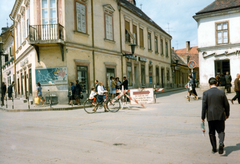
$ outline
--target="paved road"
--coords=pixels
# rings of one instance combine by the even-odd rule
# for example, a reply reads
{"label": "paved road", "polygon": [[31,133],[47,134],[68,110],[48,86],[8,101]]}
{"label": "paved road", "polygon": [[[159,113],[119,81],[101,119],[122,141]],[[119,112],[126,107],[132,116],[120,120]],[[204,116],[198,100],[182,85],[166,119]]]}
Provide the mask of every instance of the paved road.
{"label": "paved road", "polygon": [[[226,124],[226,130],[225,153],[222,155],[211,153],[211,148],[208,136],[203,137],[200,126],[201,100],[192,101],[189,103],[184,97],[186,92],[164,93],[157,98],[157,103],[152,105],[147,105],[146,109],[136,106],[130,109],[121,110],[117,113],[105,113],[101,111],[94,114],[88,114],[82,109],[77,110],[59,111],[23,112],[8,112],[0,111],[0,164],[10,164],[14,163],[21,164],[77,164],[81,163],[85,164],[189,164],[227,164],[225,163],[233,164],[240,163],[240,105],[237,104],[231,105],[231,115]],[[227,96],[231,98],[233,94]]]}

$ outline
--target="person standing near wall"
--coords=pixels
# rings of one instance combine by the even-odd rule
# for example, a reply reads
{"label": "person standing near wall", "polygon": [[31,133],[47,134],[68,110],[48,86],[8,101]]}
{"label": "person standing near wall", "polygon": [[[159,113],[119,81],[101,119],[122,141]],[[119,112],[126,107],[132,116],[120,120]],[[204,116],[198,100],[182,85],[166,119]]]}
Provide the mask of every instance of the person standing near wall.
{"label": "person standing near wall", "polygon": [[232,78],[230,74],[228,73],[230,72],[226,72],[225,78],[226,80],[226,87],[225,87],[227,91],[227,93],[231,93],[231,89],[232,83],[231,85]]}
{"label": "person standing near wall", "polygon": [[225,127],[225,120],[229,118],[230,110],[228,101],[224,91],[219,89],[216,87],[217,83],[217,79],[213,77],[211,78],[210,78],[208,84],[209,82],[210,89],[206,91],[203,93],[202,106],[202,113],[201,118],[203,123],[207,115],[207,119],[209,128],[209,134],[210,142],[212,146],[212,152],[215,153],[217,152],[216,140],[215,131],[217,131],[219,139],[219,154],[223,154],[224,149]]}
{"label": "person standing near wall", "polygon": [[74,97],[77,104],[80,105],[81,104],[80,101],[80,97],[82,93],[82,89],[79,83],[79,80],[75,80],[76,85],[75,86],[75,93]]}
{"label": "person standing near wall", "polygon": [[13,89],[12,89],[14,85],[14,81],[13,80],[12,85],[11,83],[8,87],[8,97],[11,101],[12,97]]}
{"label": "person standing near wall", "polygon": [[2,84],[2,100],[1,98],[2,104],[1,103],[2,107],[4,104],[4,100],[6,92],[6,85],[3,81]]}
{"label": "person standing near wall", "polygon": [[234,102],[237,98],[238,100],[239,105],[240,103],[240,74],[237,74],[237,77],[234,81],[234,89],[236,93],[236,96],[235,94],[234,98],[231,99],[231,103],[233,104],[233,100]]}

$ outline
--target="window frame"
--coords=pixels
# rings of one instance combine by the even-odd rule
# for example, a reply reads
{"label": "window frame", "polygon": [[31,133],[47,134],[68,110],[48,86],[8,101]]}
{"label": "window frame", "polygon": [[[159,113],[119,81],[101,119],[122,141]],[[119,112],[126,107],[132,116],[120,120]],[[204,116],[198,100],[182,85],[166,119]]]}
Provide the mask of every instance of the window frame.
{"label": "window frame", "polygon": [[165,53],[166,57],[169,57],[168,47],[168,43],[169,42],[165,41],[165,51],[166,55]]}
{"label": "window frame", "polygon": [[150,36],[152,36],[151,32],[148,32],[148,50],[152,50],[152,37]]}
{"label": "window frame", "polygon": [[[125,29],[125,42],[130,43],[131,43],[131,37],[129,31],[130,33],[130,21],[126,20],[124,21]],[[128,30],[127,28],[126,24],[127,25],[128,22]]]}
{"label": "window frame", "polygon": [[140,39],[139,43],[140,47],[144,48],[144,29],[143,28],[139,28],[139,39]]}
{"label": "window frame", "polygon": [[163,46],[163,40],[164,39],[160,38],[160,50],[161,48],[160,53],[162,55],[164,55]]}
{"label": "window frame", "polygon": [[[75,31],[80,33],[87,34],[88,34],[88,24],[87,17],[88,19],[87,14],[87,4],[86,3],[79,0],[74,0],[74,17],[75,27]],[[75,4],[79,3],[85,6],[85,32],[81,31],[80,32],[77,28],[77,10],[76,9],[77,5]]]}
{"label": "window frame", "polygon": [[136,36],[137,37],[133,39],[133,44],[138,45],[138,38],[137,33],[138,35],[138,30],[137,25],[133,24],[132,28],[133,26],[133,33],[132,33],[134,37],[134,33]]}
{"label": "window frame", "polygon": [[[105,31],[104,29],[105,33],[105,39],[108,40],[114,41],[114,27],[113,14],[109,13],[108,14],[105,10],[104,15],[104,25]],[[107,15],[111,17],[112,19],[111,18],[112,22],[112,38],[107,38],[107,24],[106,17]]]}
{"label": "window frame", "polygon": [[[229,21],[224,21],[220,22],[215,22],[215,33],[216,45],[229,44],[230,42],[229,27]],[[218,43],[218,32],[221,31],[222,33],[222,43]],[[228,39],[227,43],[224,43],[224,37],[223,32],[226,31],[227,31],[227,38],[228,36],[227,40]],[[225,29],[223,29],[223,24],[226,23],[227,23],[227,30]],[[221,30],[218,30],[217,27],[220,23],[221,25]]]}
{"label": "window frame", "polygon": [[155,53],[159,53],[158,46],[158,36],[156,36],[154,37],[155,49]]}

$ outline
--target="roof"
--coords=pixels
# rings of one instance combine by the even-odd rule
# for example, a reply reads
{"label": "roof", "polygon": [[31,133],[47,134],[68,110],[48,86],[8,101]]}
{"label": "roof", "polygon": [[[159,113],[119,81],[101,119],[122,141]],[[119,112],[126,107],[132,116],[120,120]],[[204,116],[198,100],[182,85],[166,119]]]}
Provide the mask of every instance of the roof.
{"label": "roof", "polygon": [[197,15],[205,13],[217,11],[229,9],[234,8],[240,7],[240,0],[216,0],[209,5],[203,9],[196,13],[196,15]]}
{"label": "roof", "polygon": [[181,57],[177,55],[174,51],[173,49],[172,52],[172,61],[175,65],[176,64],[176,60],[178,60],[178,63],[179,65],[188,66]]}
{"label": "roof", "polygon": [[182,57],[185,61],[186,63],[187,59],[187,56],[189,56],[189,61],[192,60],[194,60],[196,63],[196,67],[199,67],[199,53],[197,49],[198,49],[198,46],[194,46],[196,47],[190,47],[190,51],[188,53],[186,48],[182,49],[175,50],[175,52],[178,56]]}
{"label": "roof", "polygon": [[157,24],[150,18],[140,9],[133,4],[129,2],[126,0],[120,0],[120,5],[131,12],[144,20],[158,29],[167,35],[172,38],[173,37],[166,32]]}

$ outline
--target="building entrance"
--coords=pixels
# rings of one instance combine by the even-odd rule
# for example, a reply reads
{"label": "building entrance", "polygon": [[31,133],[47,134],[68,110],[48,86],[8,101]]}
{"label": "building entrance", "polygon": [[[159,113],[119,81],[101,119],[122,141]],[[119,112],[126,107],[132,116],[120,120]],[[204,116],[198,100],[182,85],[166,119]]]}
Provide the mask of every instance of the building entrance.
{"label": "building entrance", "polygon": [[110,79],[111,75],[113,77],[115,77],[115,69],[113,68],[107,68],[106,71],[107,76],[106,79],[107,77],[106,81],[107,89],[110,90]]}
{"label": "building entrance", "polygon": [[230,74],[230,60],[215,60],[215,75],[216,77],[217,73],[221,73],[219,74],[223,73],[225,76],[226,72],[229,72]]}
{"label": "building entrance", "polygon": [[82,93],[87,94],[89,94],[88,87],[88,67],[86,66],[77,66],[77,78],[79,81],[80,86],[81,84],[82,89]]}

